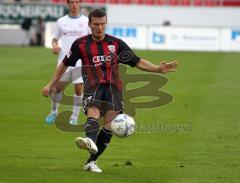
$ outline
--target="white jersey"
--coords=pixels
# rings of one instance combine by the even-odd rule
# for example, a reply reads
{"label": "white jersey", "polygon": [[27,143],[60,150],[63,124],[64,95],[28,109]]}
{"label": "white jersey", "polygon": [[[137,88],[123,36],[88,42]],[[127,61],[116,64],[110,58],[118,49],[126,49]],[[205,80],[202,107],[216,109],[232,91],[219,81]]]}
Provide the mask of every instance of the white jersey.
{"label": "white jersey", "polygon": [[90,29],[88,26],[88,17],[81,15],[78,17],[70,17],[69,15],[65,15],[57,20],[56,28],[53,37],[59,41],[59,45],[61,49],[61,52],[59,53],[58,64],[59,64],[70,49],[73,42],[78,38],[86,35],[90,33],[91,33]]}

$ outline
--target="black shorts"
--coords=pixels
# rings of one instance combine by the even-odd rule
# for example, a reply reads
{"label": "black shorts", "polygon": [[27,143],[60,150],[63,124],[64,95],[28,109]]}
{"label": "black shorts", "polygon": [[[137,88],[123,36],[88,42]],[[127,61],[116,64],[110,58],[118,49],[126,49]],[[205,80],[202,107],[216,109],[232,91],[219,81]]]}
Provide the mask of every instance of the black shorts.
{"label": "black shorts", "polygon": [[124,112],[123,111],[123,105],[122,96],[122,92],[118,90],[116,86],[111,84],[105,83],[107,84],[100,84],[95,88],[88,91],[84,91],[83,100],[83,108],[85,113],[87,113],[88,108],[92,106],[96,106],[100,111],[102,117],[107,111],[112,110],[114,110],[120,113]]}

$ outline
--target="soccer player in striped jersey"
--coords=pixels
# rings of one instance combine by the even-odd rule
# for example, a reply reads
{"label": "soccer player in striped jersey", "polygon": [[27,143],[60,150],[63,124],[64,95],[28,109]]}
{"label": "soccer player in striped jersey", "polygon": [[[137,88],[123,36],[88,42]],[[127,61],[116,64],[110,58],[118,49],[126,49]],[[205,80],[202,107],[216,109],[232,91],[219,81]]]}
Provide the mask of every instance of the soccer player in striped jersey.
{"label": "soccer player in striped jersey", "polygon": [[[105,29],[107,21],[106,13],[99,9],[95,9],[89,13],[89,24],[92,34],[77,39],[73,44],[69,53],[65,57],[62,62],[58,67],[50,82],[43,88],[42,93],[44,96],[48,96],[53,89],[55,84],[66,70],[68,66],[75,66],[78,59],[82,59],[82,69],[84,84],[84,108],[87,118],[85,126],[86,137],[76,137],[76,143],[80,148],[88,150],[91,155],[84,166],[84,169],[92,172],[102,172],[102,170],[97,166],[96,161],[98,158],[104,151],[110,142],[112,135],[110,124],[114,117],[123,111],[121,81],[118,75],[118,64],[125,64],[145,71],[164,74],[176,70],[177,62],[162,62],[158,65],[155,65],[150,62],[135,55],[125,42],[115,37],[105,34]],[[101,130],[97,119],[101,117],[104,117],[104,124]]]}
{"label": "soccer player in striped jersey", "polygon": [[[86,35],[91,32],[88,25],[88,17],[84,16],[85,15],[80,14],[80,0],[67,0],[67,4],[69,8],[69,14],[62,17],[57,20],[56,27],[53,37],[52,44],[52,51],[54,54],[58,54],[58,65],[59,65],[71,47],[72,43],[78,38]],[[75,94],[73,100],[73,111],[71,116],[69,122],[73,125],[77,124],[80,108],[79,103],[81,103],[82,98],[83,86],[83,81],[82,77],[74,77],[74,67],[69,67],[66,72],[56,84],[55,87],[57,91],[55,96],[56,100],[52,99],[52,103],[51,110],[50,114],[45,118],[46,123],[51,124],[54,122],[58,112],[58,105],[57,100],[61,100],[62,91],[64,88],[67,82],[72,82],[74,85]],[[81,67],[81,60],[77,60],[76,67]]]}

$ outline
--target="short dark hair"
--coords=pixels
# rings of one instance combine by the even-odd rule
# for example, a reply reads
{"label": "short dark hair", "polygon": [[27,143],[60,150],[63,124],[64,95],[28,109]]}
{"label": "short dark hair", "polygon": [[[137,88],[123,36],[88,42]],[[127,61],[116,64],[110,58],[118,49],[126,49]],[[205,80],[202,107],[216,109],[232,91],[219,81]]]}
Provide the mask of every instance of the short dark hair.
{"label": "short dark hair", "polygon": [[[70,2],[70,0],[67,0],[67,4],[71,3]],[[81,1],[79,0],[79,4]]]}
{"label": "short dark hair", "polygon": [[89,23],[91,23],[91,18],[94,17],[100,18],[103,17],[107,16],[105,11],[104,11],[101,9],[93,9],[89,14],[88,19],[89,17]]}

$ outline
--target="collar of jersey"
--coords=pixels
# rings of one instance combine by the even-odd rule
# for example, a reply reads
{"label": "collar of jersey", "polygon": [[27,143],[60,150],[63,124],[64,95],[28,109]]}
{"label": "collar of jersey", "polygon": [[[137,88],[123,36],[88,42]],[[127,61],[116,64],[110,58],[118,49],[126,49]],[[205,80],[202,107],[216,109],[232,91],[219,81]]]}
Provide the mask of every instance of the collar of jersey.
{"label": "collar of jersey", "polygon": [[104,39],[102,40],[95,40],[92,38],[92,34],[89,34],[92,41],[96,42],[96,43],[104,41],[106,41],[107,38],[105,37],[109,36],[105,33]]}
{"label": "collar of jersey", "polygon": [[81,17],[81,13],[79,16],[72,16],[68,15],[70,19],[71,18],[75,19]]}

